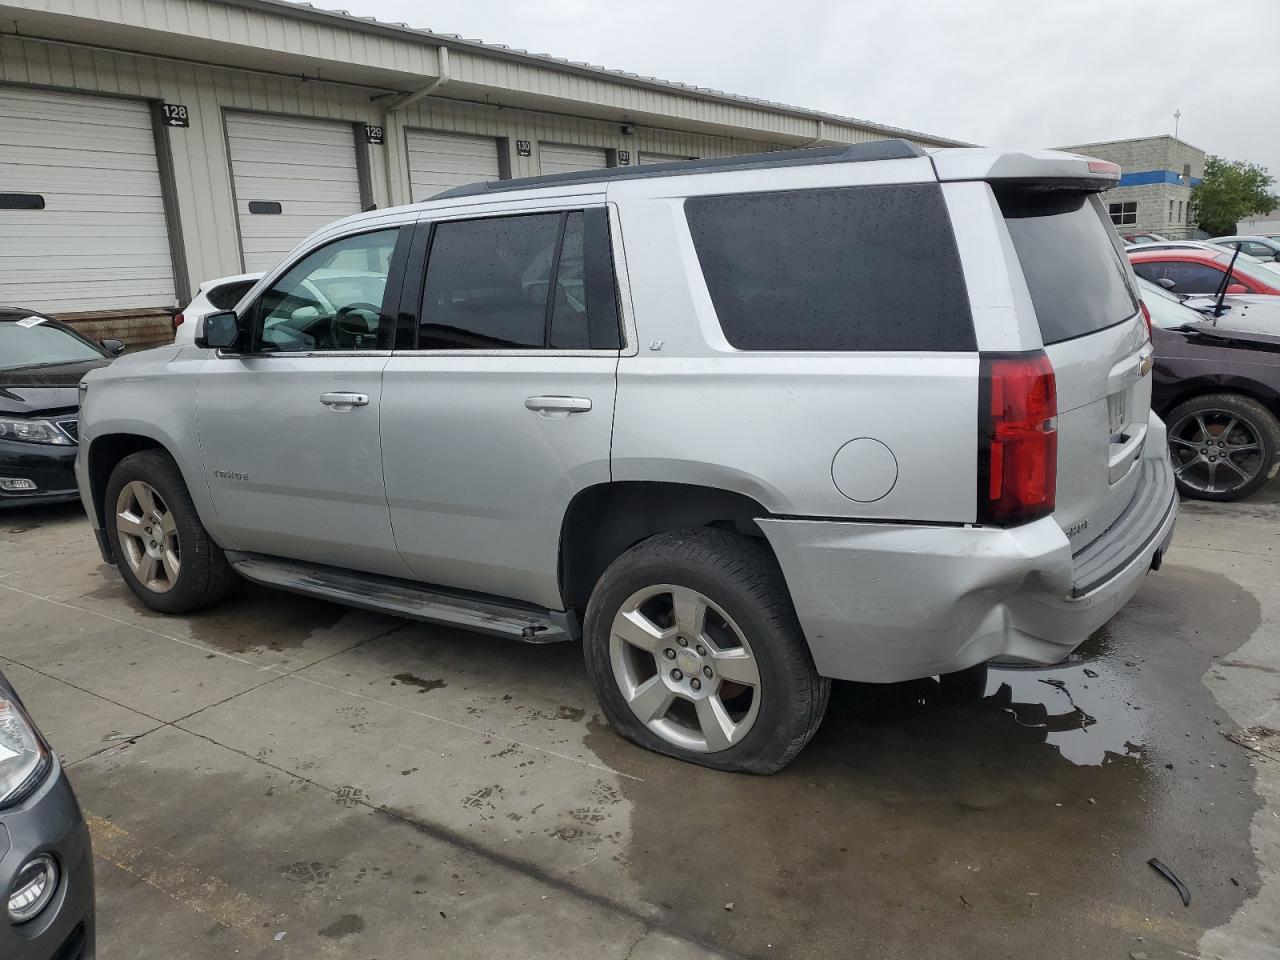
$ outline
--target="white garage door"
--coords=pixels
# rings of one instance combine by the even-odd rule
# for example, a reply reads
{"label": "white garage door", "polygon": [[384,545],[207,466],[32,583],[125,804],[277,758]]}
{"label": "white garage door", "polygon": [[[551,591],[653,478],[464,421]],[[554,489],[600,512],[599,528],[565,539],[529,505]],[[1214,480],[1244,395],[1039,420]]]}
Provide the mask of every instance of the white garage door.
{"label": "white garage door", "polygon": [[360,212],[361,202],[353,126],[348,123],[227,112],[226,123],[245,271],[269,270],[304,237],[336,219]]}
{"label": "white garage door", "polygon": [[24,306],[51,312],[71,312],[175,306],[176,298],[152,124],[146,103],[0,86],[0,304]]}
{"label": "white garage door", "polygon": [[540,170],[542,174],[550,174],[608,167],[606,151],[598,148],[570,145],[539,143]]}
{"label": "white garage door", "polygon": [[419,130],[408,130],[406,136],[412,200],[417,201],[425,200],[444,190],[477,182],[498,180],[500,176],[498,140],[493,138]]}

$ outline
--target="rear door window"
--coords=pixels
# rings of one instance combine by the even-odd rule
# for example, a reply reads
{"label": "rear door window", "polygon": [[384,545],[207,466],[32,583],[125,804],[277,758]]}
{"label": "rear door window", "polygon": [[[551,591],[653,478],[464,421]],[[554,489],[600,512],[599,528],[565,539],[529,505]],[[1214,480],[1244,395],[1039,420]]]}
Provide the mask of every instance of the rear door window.
{"label": "rear door window", "polygon": [[1097,199],[1085,194],[1027,190],[996,190],[996,195],[1019,259],[1039,322],[1044,344],[1051,344],[1083,336],[1122,322],[1137,313],[1138,307],[1113,230]]}
{"label": "rear door window", "polygon": [[585,210],[442,222],[435,226],[430,246],[420,314],[418,349],[474,350],[479,349],[616,349],[621,345],[607,214],[601,207]]}
{"label": "rear door window", "polygon": [[947,210],[938,184],[905,184],[698,197],[685,200],[685,212],[699,262],[725,338],[736,349],[758,351],[974,351],[976,342],[966,289]]}

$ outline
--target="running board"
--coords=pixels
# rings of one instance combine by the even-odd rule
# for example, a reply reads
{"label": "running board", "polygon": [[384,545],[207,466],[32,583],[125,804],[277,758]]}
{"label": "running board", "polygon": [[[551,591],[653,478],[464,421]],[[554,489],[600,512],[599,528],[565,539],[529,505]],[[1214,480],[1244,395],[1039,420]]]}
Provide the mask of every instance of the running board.
{"label": "running board", "polygon": [[549,643],[572,639],[570,617],[565,614],[506,604],[498,600],[456,593],[401,580],[254,554],[227,551],[226,557],[235,571],[250,581],[267,586],[368,610],[490,634],[529,643]]}

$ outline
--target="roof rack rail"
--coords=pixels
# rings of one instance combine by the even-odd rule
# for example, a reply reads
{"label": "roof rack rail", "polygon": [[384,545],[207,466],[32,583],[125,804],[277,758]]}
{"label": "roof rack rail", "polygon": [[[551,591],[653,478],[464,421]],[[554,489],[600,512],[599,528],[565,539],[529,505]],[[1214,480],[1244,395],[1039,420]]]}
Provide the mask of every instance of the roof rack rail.
{"label": "roof rack rail", "polygon": [[888,139],[848,145],[781,150],[757,154],[731,156],[562,173],[498,181],[481,182],[452,188],[433,195],[430,200],[454,198],[550,186],[596,183],[707,172],[774,168],[778,167],[918,158],[927,155],[919,146],[902,139]]}

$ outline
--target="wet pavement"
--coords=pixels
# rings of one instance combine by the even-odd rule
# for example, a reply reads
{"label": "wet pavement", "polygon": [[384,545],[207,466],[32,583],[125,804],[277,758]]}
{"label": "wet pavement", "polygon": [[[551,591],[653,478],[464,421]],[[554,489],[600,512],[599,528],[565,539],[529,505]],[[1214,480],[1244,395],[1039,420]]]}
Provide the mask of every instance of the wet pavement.
{"label": "wet pavement", "polygon": [[[87,525],[72,507],[0,514],[0,662],[64,758],[92,825],[98,867],[101,953],[104,957],[700,957],[1130,957],[1280,957],[1280,533],[1280,483],[1245,504],[1186,504],[1170,558],[1127,608],[1065,664],[887,686],[837,684],[823,728],[791,768],[770,779],[717,774],[643,752],[618,738],[599,717],[575,645],[523,646],[243,586],[226,605],[193,617],[165,618],[143,610],[97,556]],[[1147,860],[1164,862],[1190,889],[1189,906]]]}

